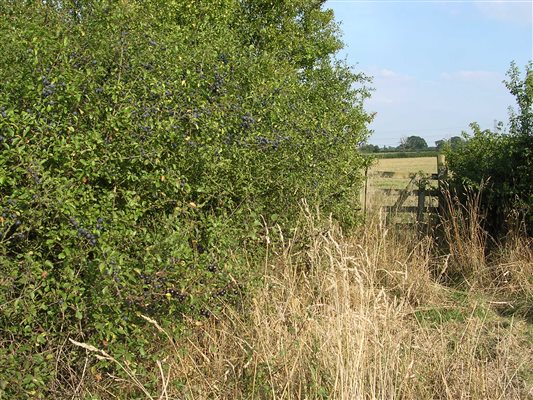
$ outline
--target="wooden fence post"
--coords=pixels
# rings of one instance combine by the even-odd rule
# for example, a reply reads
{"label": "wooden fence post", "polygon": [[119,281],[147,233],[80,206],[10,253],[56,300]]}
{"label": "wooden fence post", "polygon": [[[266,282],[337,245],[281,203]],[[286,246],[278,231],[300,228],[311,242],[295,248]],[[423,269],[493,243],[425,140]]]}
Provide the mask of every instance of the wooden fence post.
{"label": "wooden fence post", "polygon": [[438,203],[437,211],[438,209],[438,214],[442,216],[445,209],[444,206],[444,197],[443,192],[445,189],[444,181],[446,180],[448,171],[447,170],[445,155],[440,153],[437,157],[437,165],[438,193],[437,199]]}
{"label": "wooden fence post", "polygon": [[438,155],[437,156],[437,173],[440,181],[440,177],[445,178],[447,174],[447,170],[445,156],[444,154],[440,154]]}
{"label": "wooden fence post", "polygon": [[423,221],[424,215],[425,201],[426,191],[425,186],[425,182],[421,181],[419,181],[418,197],[417,218],[417,223],[422,223]]}

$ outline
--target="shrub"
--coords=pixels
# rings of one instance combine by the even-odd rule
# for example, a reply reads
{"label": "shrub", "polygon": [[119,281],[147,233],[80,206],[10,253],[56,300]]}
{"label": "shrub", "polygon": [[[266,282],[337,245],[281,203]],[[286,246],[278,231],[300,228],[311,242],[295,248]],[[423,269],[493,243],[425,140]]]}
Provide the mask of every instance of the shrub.
{"label": "shrub", "polygon": [[230,301],[246,282],[247,271],[237,270],[226,258],[235,249],[253,246],[260,238],[263,223],[279,223],[286,232],[295,224],[299,198],[306,197],[312,206],[321,205],[347,224],[358,220],[354,203],[361,179],[358,145],[365,139],[368,116],[362,109],[367,79],[332,58],[341,47],[331,11],[323,11],[318,2],[216,1],[51,1],[3,2],[0,8],[0,114],[0,265],[2,272],[0,295],[1,368],[0,387],[9,397],[48,395],[61,388],[45,387],[57,371],[54,360],[63,360],[60,375],[81,366],[72,347],[63,348],[67,337],[106,346],[113,353],[129,354],[132,346],[141,356],[151,341],[139,313],[157,316],[160,321],[179,321],[184,315],[195,317],[214,310],[220,297]]}
{"label": "shrub", "polygon": [[533,63],[526,67],[525,79],[520,77],[520,72],[513,63],[508,73],[509,81],[504,83],[517,100],[518,112],[510,110],[509,133],[493,132],[489,130],[481,130],[478,124],[471,124],[473,135],[464,135],[466,141],[460,145],[447,149],[447,161],[452,174],[450,179],[452,186],[459,192],[463,185],[477,190],[484,181],[488,186],[483,195],[483,210],[487,214],[488,228],[492,233],[501,234],[510,226],[506,223],[512,213],[519,215],[519,220],[524,221],[529,233],[533,232],[533,181],[530,176],[533,166]]}

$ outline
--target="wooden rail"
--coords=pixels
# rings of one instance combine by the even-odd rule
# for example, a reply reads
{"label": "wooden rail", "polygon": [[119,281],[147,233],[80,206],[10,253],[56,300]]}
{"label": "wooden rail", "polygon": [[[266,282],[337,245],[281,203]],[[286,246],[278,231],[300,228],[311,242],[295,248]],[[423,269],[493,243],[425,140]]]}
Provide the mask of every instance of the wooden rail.
{"label": "wooden rail", "polygon": [[384,171],[373,171],[369,176],[371,177],[386,178],[410,179],[417,174],[411,173],[398,172]]}
{"label": "wooden rail", "polygon": [[[405,179],[409,179],[409,182],[404,189],[399,189],[389,188],[376,190],[387,195],[399,195],[393,206],[383,206],[382,209],[388,213],[387,221],[393,221],[393,216],[399,213],[409,213],[416,214],[416,218],[417,224],[424,223],[424,214],[431,213],[437,213],[441,204],[441,180],[445,177],[447,172],[443,155],[437,156],[437,173],[426,175],[418,173],[410,173],[386,171],[374,171],[370,173],[366,169],[364,177],[386,178]],[[417,196],[417,206],[403,206],[407,199],[412,196]],[[426,206],[426,197],[437,198],[438,206]],[[429,186],[429,181],[437,181],[437,188],[433,188]],[[366,182],[365,184],[365,213],[366,211]]]}
{"label": "wooden rail", "polygon": [[416,213],[418,214],[420,210],[427,213],[435,212],[439,211],[437,206],[426,206],[422,207],[416,206],[403,206],[399,207],[391,206],[383,206],[382,209],[386,211],[393,212],[399,212]]}
{"label": "wooden rail", "polygon": [[[398,194],[398,195],[406,189],[385,188],[378,188],[374,190],[376,190],[385,195],[393,195]],[[431,188],[426,190],[425,191],[426,196],[438,196],[440,192],[436,189]],[[418,196],[420,192],[421,191],[417,189],[409,191],[409,194],[412,195]]]}

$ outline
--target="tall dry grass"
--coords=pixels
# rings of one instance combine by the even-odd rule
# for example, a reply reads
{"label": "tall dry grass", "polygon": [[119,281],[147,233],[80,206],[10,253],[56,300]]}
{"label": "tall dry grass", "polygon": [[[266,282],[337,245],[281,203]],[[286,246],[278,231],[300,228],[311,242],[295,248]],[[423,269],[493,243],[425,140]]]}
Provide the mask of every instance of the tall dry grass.
{"label": "tall dry grass", "polygon": [[483,228],[484,215],[482,213],[482,206],[481,202],[483,190],[473,191],[465,189],[466,197],[466,202],[462,201],[447,188],[443,190],[442,202],[443,220],[441,225],[446,247],[451,259],[451,266],[448,272],[452,276],[461,280],[471,287],[485,285],[488,275],[486,255],[487,245],[491,239],[489,235]]}
{"label": "tall dry grass", "polygon": [[525,226],[519,220],[517,216],[509,216],[508,226],[512,227],[504,240],[494,240],[483,227],[485,218],[481,202],[483,189],[483,184],[479,191],[470,191],[465,188],[466,202],[461,201],[448,190],[444,190],[442,201],[444,210],[440,227],[440,232],[444,239],[443,247],[449,258],[445,268],[442,273],[471,290],[488,291],[494,294],[499,293],[505,297],[512,297],[517,298],[519,302],[526,299],[530,301],[529,310],[524,310],[533,321],[533,240],[527,237]]}
{"label": "tall dry grass", "polygon": [[[150,396],[162,399],[533,399],[533,331],[526,319],[502,317],[493,305],[501,304],[490,293],[516,293],[513,282],[493,281],[486,291],[459,291],[440,284],[437,279],[450,263],[472,262],[466,253],[472,249],[466,240],[475,240],[468,229],[458,232],[464,246],[446,255],[436,255],[434,241],[428,237],[420,239],[416,232],[391,230],[378,215],[347,238],[333,222],[308,212],[297,234],[271,251],[263,269],[263,284],[243,300],[241,307],[227,306],[219,317],[200,322],[190,321],[188,332],[177,339],[169,337],[156,321],[151,321],[154,331],[159,331],[166,358],[155,366],[153,378],[143,377],[160,381],[159,391]],[[516,242],[502,256],[494,268],[509,270],[510,281],[533,272],[533,259],[528,242]],[[473,260],[480,263],[479,270],[487,268],[487,259],[474,255]],[[523,282],[519,293],[527,293],[533,284],[530,279],[529,284]],[[137,377],[132,386],[139,386],[141,379]],[[145,397],[145,392],[139,391],[139,397]]]}

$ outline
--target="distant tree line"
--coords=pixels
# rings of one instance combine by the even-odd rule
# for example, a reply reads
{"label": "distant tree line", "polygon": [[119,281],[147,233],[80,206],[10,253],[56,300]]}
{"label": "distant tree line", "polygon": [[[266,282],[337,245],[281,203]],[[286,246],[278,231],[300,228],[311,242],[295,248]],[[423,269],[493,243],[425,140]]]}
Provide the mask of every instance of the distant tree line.
{"label": "distant tree line", "polygon": [[426,151],[431,152],[444,150],[448,146],[451,148],[456,148],[464,144],[465,140],[459,136],[454,136],[449,139],[443,139],[435,141],[435,146],[429,146],[424,138],[415,135],[400,139],[400,143],[397,147],[391,146],[385,146],[381,147],[377,145],[366,143],[360,146],[361,153],[379,153],[402,152],[421,152]]}

